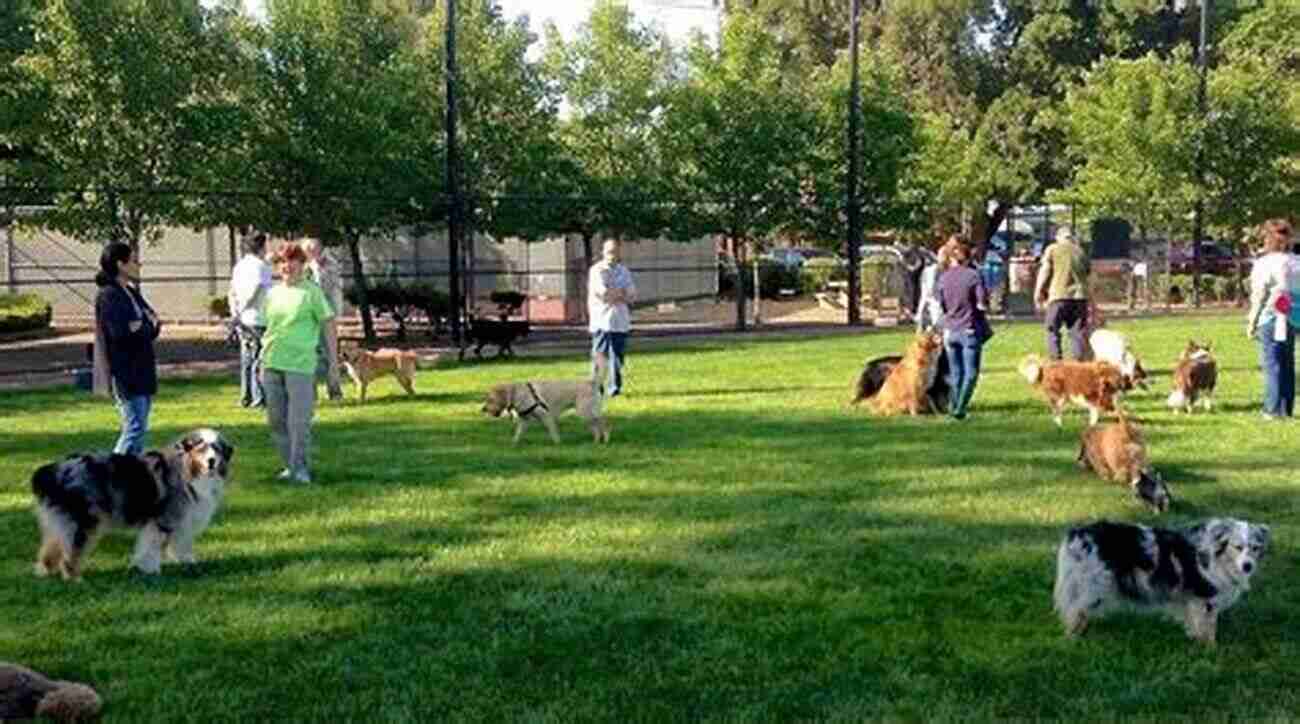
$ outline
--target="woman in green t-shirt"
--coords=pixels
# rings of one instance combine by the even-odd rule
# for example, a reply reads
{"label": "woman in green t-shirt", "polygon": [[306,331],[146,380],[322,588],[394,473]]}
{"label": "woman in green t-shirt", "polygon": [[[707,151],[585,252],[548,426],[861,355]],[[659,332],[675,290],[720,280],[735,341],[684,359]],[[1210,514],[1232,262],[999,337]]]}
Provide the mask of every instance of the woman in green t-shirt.
{"label": "woman in green t-shirt", "polygon": [[281,456],[286,466],[279,475],[280,479],[301,483],[311,483],[309,463],[310,431],[315,405],[315,375],[317,364],[317,347],[323,330],[328,338],[328,361],[331,377],[336,376],[338,367],[333,325],[326,324],[335,314],[320,287],[304,275],[306,256],[300,244],[288,243],[278,248],[271,260],[280,281],[266,295],[264,313],[267,326],[263,338],[262,371],[268,421]]}

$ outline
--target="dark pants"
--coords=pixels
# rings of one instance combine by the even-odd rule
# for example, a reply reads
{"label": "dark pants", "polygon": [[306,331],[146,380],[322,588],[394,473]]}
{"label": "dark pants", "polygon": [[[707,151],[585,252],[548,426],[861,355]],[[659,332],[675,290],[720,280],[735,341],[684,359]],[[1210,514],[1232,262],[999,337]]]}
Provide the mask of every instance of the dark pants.
{"label": "dark pants", "polygon": [[342,400],[343,394],[340,379],[331,380],[329,374],[329,348],[327,335],[322,329],[318,345],[318,363],[315,378],[317,383],[326,383],[328,398],[333,401]]}
{"label": "dark pants", "polygon": [[[593,333],[593,343],[592,347],[593,365],[597,358],[603,358],[607,373],[607,380],[605,384],[605,392],[608,397],[620,395],[622,386],[622,368],[624,364],[626,345],[628,334],[624,332],[608,332],[599,330]],[[595,370],[593,366],[593,375]]]}
{"label": "dark pants", "polygon": [[949,413],[959,419],[965,417],[969,403],[973,396],[980,373],[982,353],[982,344],[972,329],[959,332],[949,332],[945,334],[945,350],[949,366],[948,379],[950,399],[949,404]]}
{"label": "dark pants", "polygon": [[917,312],[920,293],[920,288],[921,270],[913,271],[904,268],[902,278],[902,304],[908,313],[915,316]]}
{"label": "dark pants", "polygon": [[265,397],[260,375],[261,363],[262,338],[266,327],[251,327],[240,324],[238,328],[240,343],[240,375],[241,405],[245,407],[265,405]]}
{"label": "dark pants", "polygon": [[1054,360],[1061,360],[1062,354],[1060,329],[1063,325],[1069,332],[1072,355],[1075,360],[1084,361],[1086,354],[1084,332],[1087,319],[1087,301],[1080,299],[1067,299],[1049,303],[1045,319],[1046,337],[1049,356]]}
{"label": "dark pants", "polygon": [[1296,337],[1295,330],[1288,327],[1286,340],[1282,342],[1273,341],[1274,324],[1286,323],[1276,319],[1275,322],[1261,325],[1255,334],[1259,349],[1259,358],[1264,380],[1264,399],[1263,410],[1264,414],[1276,417],[1291,417],[1294,411],[1295,389],[1295,349]]}

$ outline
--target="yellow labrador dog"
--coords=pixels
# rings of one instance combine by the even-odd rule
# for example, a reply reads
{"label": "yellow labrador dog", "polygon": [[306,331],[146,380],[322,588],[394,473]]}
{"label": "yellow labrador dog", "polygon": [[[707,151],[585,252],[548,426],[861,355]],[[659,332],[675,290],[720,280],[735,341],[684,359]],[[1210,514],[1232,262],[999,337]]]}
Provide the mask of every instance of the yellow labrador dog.
{"label": "yellow labrador dog", "polygon": [[611,427],[604,413],[604,391],[595,379],[561,380],[509,383],[494,386],[488,392],[481,411],[495,418],[509,413],[515,420],[514,444],[518,443],[531,421],[538,420],[546,427],[553,442],[560,443],[557,420],[561,414],[570,409],[585,419],[592,432],[594,442],[608,443]]}

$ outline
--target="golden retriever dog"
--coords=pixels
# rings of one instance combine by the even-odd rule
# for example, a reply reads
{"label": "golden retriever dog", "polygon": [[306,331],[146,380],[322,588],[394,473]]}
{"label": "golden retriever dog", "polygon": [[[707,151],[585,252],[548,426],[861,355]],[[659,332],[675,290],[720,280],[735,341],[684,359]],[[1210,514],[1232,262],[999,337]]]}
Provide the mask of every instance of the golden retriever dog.
{"label": "golden retriever dog", "polygon": [[360,403],[366,403],[368,385],[376,379],[389,374],[393,375],[409,396],[415,394],[413,383],[418,357],[414,351],[407,351],[391,348],[387,348],[371,351],[356,347],[348,347],[340,350],[341,365],[358,388]]}
{"label": "golden retriever dog", "polygon": [[1195,403],[1199,400],[1208,412],[1213,406],[1213,397],[1217,381],[1217,364],[1213,355],[1210,342],[1202,345],[1190,340],[1181,355],[1173,374],[1173,389],[1166,404],[1175,411],[1181,410],[1190,414]]}
{"label": "golden retriever dog", "polygon": [[870,408],[876,415],[891,416],[907,413],[914,416],[927,412],[935,412],[928,391],[934,380],[939,356],[942,351],[942,339],[938,333],[918,333],[905,352],[901,361],[893,367],[880,390],[868,400]]}
{"label": "golden retriever dog", "polygon": [[1097,425],[1102,412],[1115,412],[1117,399],[1125,386],[1124,376],[1118,367],[1105,362],[1044,361],[1036,355],[1029,355],[1019,364],[1019,371],[1024,378],[1044,395],[1053,412],[1053,418],[1058,427],[1062,426],[1062,414],[1068,403],[1073,402],[1087,408],[1090,414],[1090,424]]}
{"label": "golden retriever dog", "polygon": [[1092,471],[1105,479],[1129,485],[1135,498],[1150,507],[1153,511],[1163,513],[1167,510],[1172,500],[1172,493],[1160,474],[1152,470],[1148,460],[1146,443],[1140,429],[1122,414],[1119,422],[1095,425],[1086,428],[1081,435],[1081,445],[1077,460],[1081,467]]}
{"label": "golden retriever dog", "polygon": [[506,383],[494,386],[488,392],[481,411],[493,418],[508,414],[515,418],[515,431],[512,442],[517,445],[532,420],[538,420],[546,427],[553,443],[560,443],[557,418],[570,408],[587,421],[595,442],[608,443],[612,427],[604,414],[604,390],[595,379]]}

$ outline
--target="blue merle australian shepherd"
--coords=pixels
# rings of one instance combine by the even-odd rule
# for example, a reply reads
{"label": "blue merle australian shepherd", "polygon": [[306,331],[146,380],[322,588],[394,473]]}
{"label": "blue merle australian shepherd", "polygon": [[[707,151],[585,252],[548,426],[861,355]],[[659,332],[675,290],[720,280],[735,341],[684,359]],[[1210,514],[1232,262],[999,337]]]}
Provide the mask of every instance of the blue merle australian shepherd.
{"label": "blue merle australian shepherd", "polygon": [[1188,636],[1209,645],[1215,644],[1218,615],[1232,606],[1249,587],[1249,582],[1270,542],[1269,527],[1235,519],[1215,518],[1189,528],[1178,530],[1103,521],[1069,530],[1058,548],[1054,603],[1068,637],[1082,634],[1091,620],[1122,603],[1142,609],[1161,609],[1183,620]]}
{"label": "blue merle australian shepherd", "polygon": [[193,544],[212,519],[222,500],[233,449],[215,430],[203,428],[187,434],[168,449],[148,451],[140,455],[93,453],[73,455],[35,470],[31,482],[42,539],[35,566],[38,577],[58,573],[66,580],[79,580],[84,559],[89,555],[99,537],[109,528],[124,527],[139,531],[131,565],[147,574],[159,573],[164,552],[187,564],[195,562]]}

